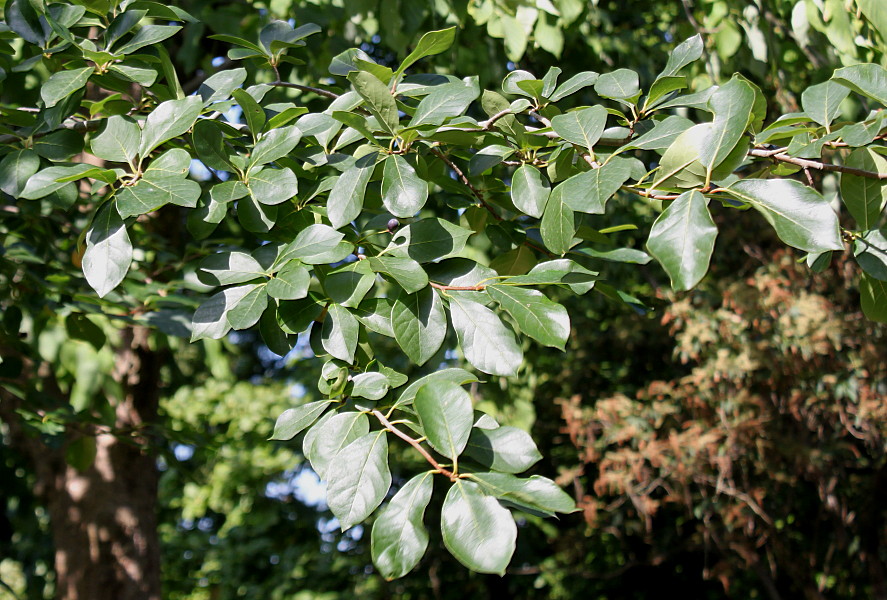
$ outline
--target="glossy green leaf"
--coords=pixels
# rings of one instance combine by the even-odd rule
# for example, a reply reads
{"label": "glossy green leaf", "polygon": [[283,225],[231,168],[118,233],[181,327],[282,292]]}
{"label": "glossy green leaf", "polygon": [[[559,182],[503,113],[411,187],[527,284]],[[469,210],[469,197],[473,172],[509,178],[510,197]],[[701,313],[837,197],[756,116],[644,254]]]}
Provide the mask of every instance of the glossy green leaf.
{"label": "glossy green leaf", "polygon": [[344,238],[344,234],[327,225],[321,224],[313,224],[301,231],[296,237],[281,253],[279,261],[297,258],[308,264],[319,264],[313,261],[318,259],[336,248]]}
{"label": "glossy green leaf", "polygon": [[659,150],[667,148],[673,143],[678,136],[692,126],[693,122],[683,117],[676,115],[671,115],[665,119],[656,123],[652,129],[634,139],[618,149],[615,153],[620,153],[626,150],[634,149],[647,150]]}
{"label": "glossy green leaf", "polygon": [[198,88],[197,93],[202,99],[205,105],[218,101],[227,99],[235,89],[239,88],[243,84],[246,79],[247,75],[246,69],[241,68],[231,69],[218,72],[207,78]]}
{"label": "glossy green leaf", "polygon": [[515,548],[517,529],[511,513],[500,505],[496,499],[483,493],[477,484],[461,479],[453,483],[444,501],[441,511],[441,527],[444,544],[453,556],[468,568],[478,572],[503,575]]}
{"label": "glossy green leaf", "polygon": [[874,64],[859,64],[837,69],[831,79],[852,90],[875,100],[883,106],[887,106],[887,69],[880,65]]}
{"label": "glossy green leaf", "polygon": [[400,155],[394,154],[387,157],[384,161],[382,186],[383,204],[388,211],[396,217],[405,218],[412,217],[422,209],[428,197],[428,184],[418,176],[414,168]]}
{"label": "glossy green leaf", "polygon": [[184,134],[193,126],[204,105],[199,96],[190,96],[183,99],[163,102],[153,109],[148,116],[142,131],[139,149],[139,157],[144,158],[153,150],[161,144],[169,140]]}
{"label": "glossy green leaf", "polygon": [[682,68],[701,58],[704,48],[703,40],[701,35],[697,34],[679,44],[669,55],[668,61],[664,70],[657,76],[657,80],[664,77],[668,77],[676,75]]}
{"label": "glossy green leaf", "polygon": [[682,194],[666,208],[653,224],[647,244],[649,251],[663,267],[670,278],[673,288],[680,291],[692,289],[704,276],[708,269],[718,230],[709,212],[707,199],[700,193],[694,190]]}
{"label": "glossy green leaf", "polygon": [[200,119],[194,124],[192,137],[193,145],[198,157],[207,167],[222,171],[234,171],[232,160],[235,154],[226,146],[221,126],[211,119]]}
{"label": "glossy green leaf", "polygon": [[118,54],[130,54],[142,48],[154,45],[173,36],[182,28],[181,26],[161,25],[145,25],[126,43],[114,49],[114,52]]}
{"label": "glossy green leaf", "polygon": [[391,314],[393,302],[390,298],[370,298],[361,302],[357,309],[354,310],[354,314],[359,321],[369,330],[378,334],[393,338],[394,334],[391,322]]}
{"label": "glossy green leaf", "polygon": [[377,372],[366,372],[355,375],[352,379],[353,385],[351,392],[351,396],[366,398],[372,400],[379,400],[385,396],[390,386],[388,378],[384,374]]}
{"label": "glossy green leaf", "polygon": [[363,207],[366,188],[374,170],[376,155],[372,154],[360,159],[350,168],[340,175],[329,195],[327,206],[329,220],[334,228],[338,229],[351,222],[359,216]]}
{"label": "glossy green leaf", "polygon": [[185,178],[190,166],[190,157],[186,151],[181,149],[173,149],[166,152],[151,163],[141,178],[134,185],[122,187],[116,198],[117,209],[122,217],[136,216],[150,212],[170,203],[191,208],[195,207],[200,196],[200,186],[194,181]]}
{"label": "glossy green leaf", "polygon": [[563,255],[572,247],[575,233],[575,214],[565,203],[564,197],[568,189],[567,182],[563,182],[553,189],[543,214],[540,226],[540,232],[545,246],[553,253]]}
{"label": "glossy green leaf", "polygon": [[510,473],[519,473],[528,469],[542,458],[531,436],[526,432],[518,428],[509,426],[502,426],[490,429],[476,427],[472,429],[465,450],[465,455],[481,465],[495,471]]}
{"label": "glossy green leaf", "polygon": [[346,307],[357,307],[375,283],[375,274],[366,260],[360,260],[342,266],[326,275],[323,280],[323,286],[332,301]]}
{"label": "glossy green leaf", "polygon": [[372,562],[381,575],[388,581],[404,576],[418,564],[427,549],[429,537],[423,523],[424,513],[433,492],[433,472],[426,472],[413,477],[399,490],[373,524],[371,544]]}
{"label": "glossy green leaf", "polygon": [[90,145],[92,153],[98,157],[110,161],[128,163],[132,164],[139,151],[141,130],[136,122],[129,118],[117,115],[113,115],[106,120],[104,130],[92,139]]}
{"label": "glossy green leaf", "polygon": [[417,61],[428,56],[439,54],[450,48],[455,38],[455,27],[451,27],[446,29],[428,32],[421,37],[415,48],[404,60],[395,73],[395,77],[399,77],[404,71]]}
{"label": "glossy green leaf", "polygon": [[232,306],[230,308],[227,313],[227,319],[232,328],[236,330],[242,330],[253,326],[259,321],[268,304],[268,295],[264,285],[243,286],[250,287],[249,291]]}
{"label": "glossy green leaf", "polygon": [[418,379],[409,385],[401,394],[395,404],[397,408],[407,406],[413,403],[418,392],[422,387],[432,382],[449,382],[459,386],[478,381],[477,377],[471,373],[461,368],[449,368],[434,372]]}
{"label": "glossy green leaf", "polygon": [[575,75],[561,84],[555,89],[554,93],[549,96],[549,101],[556,102],[590,85],[594,85],[599,77],[598,73],[590,71],[586,71]]}
{"label": "glossy green leaf", "polygon": [[796,248],[810,252],[818,252],[843,249],[837,218],[827,201],[813,189],[796,180],[770,180],[746,179],[733,184],[727,191],[740,200],[747,203],[760,212],[773,227],[782,241]]}
{"label": "glossy green leaf", "polygon": [[250,175],[248,185],[249,193],[256,202],[270,206],[280,204],[287,201],[298,193],[298,179],[291,169],[287,168],[278,169],[274,168],[262,168]]}
{"label": "glossy green leaf", "polygon": [[598,168],[575,175],[558,186],[562,188],[561,196],[566,207],[576,211],[594,214],[604,214],[606,210],[606,204],[609,200],[631,176],[631,166],[629,161],[617,158]]}
{"label": "glossy green leaf", "polygon": [[83,67],[83,68],[64,70],[54,73],[50,77],[40,88],[40,96],[47,108],[51,108],[76,91],[82,89],[86,84],[89,78],[95,71],[93,67]]}
{"label": "glossy green leaf", "polygon": [[330,406],[330,402],[326,400],[321,400],[307,403],[298,407],[286,410],[280,414],[276,421],[273,433],[270,439],[284,441],[290,440],[302,431],[314,423],[321,414]]}
{"label": "glossy green leaf", "polygon": [[12,196],[17,198],[27,186],[30,178],[38,172],[40,165],[40,158],[37,153],[29,149],[23,149],[11,152],[5,155],[0,163],[0,190]]}
{"label": "glossy green leaf", "polygon": [[345,308],[336,304],[331,304],[323,323],[321,340],[324,349],[333,357],[349,363],[353,362],[357,344],[359,324],[356,318]]}
{"label": "glossy green leaf", "polygon": [[257,139],[259,135],[263,130],[266,122],[266,115],[264,110],[259,104],[246,90],[240,89],[235,89],[232,93],[233,97],[241,107],[244,119],[254,139]]}
{"label": "glossy green leaf", "polygon": [[464,114],[471,102],[478,98],[480,92],[476,81],[469,84],[461,82],[448,83],[437,87],[420,101],[408,126],[413,127],[423,125],[440,125],[448,118],[454,117]]}
{"label": "glossy green leaf", "polygon": [[46,136],[35,140],[32,148],[36,153],[42,157],[52,161],[64,161],[79,153],[84,149],[85,143],[84,137],[79,132],[71,130],[57,131]]}
{"label": "glossy green leaf", "polygon": [[467,240],[474,232],[439,218],[429,218],[420,220],[398,230],[394,235],[386,252],[396,256],[406,256],[420,263],[427,262],[455,255],[462,251]]}
{"label": "glossy green leaf", "polygon": [[307,296],[310,279],[309,271],[304,267],[301,261],[294,259],[285,264],[275,276],[274,278],[269,281],[266,288],[268,293],[271,297],[283,300],[295,300],[303,298]]}
{"label": "glossy green leaf", "polygon": [[376,257],[370,257],[366,260],[373,271],[387,275],[409,294],[415,293],[427,286],[429,281],[428,276],[419,263],[409,258],[383,255]]}
{"label": "glossy green leaf", "polygon": [[528,478],[519,478],[507,473],[471,473],[470,478],[478,483],[483,492],[510,503],[518,507],[541,513],[548,516],[552,516],[556,513],[570,513],[576,510],[575,501],[550,479],[535,475]]}
{"label": "glossy green leaf", "polygon": [[506,376],[516,374],[523,360],[523,353],[514,332],[510,330],[494,312],[483,304],[469,299],[464,295],[453,296],[450,305],[450,313],[460,346],[468,362],[484,373]]}
{"label": "glossy green leaf", "polygon": [[[848,210],[862,230],[867,230],[876,226],[887,201],[887,180],[881,180],[857,176],[849,173],[842,173],[840,187],[842,200]],[[846,166],[863,170],[887,175],[887,160],[881,155],[868,148],[859,148],[852,151],[845,161]]]}
{"label": "glossy green leaf", "polygon": [[868,319],[879,322],[887,323],[887,281],[880,280],[870,276],[866,273],[861,273],[859,286],[861,306],[864,314]]}
{"label": "glossy green leaf", "polygon": [[304,332],[321,314],[323,306],[310,296],[296,301],[280,301],[278,309],[278,320],[283,330],[290,334],[296,334]]}
{"label": "glossy green leaf", "polygon": [[539,170],[529,165],[522,165],[513,173],[511,185],[511,199],[514,206],[529,216],[540,218],[548,201],[551,192],[550,185],[547,180],[543,178]]}
{"label": "glossy green leaf", "polygon": [[447,321],[442,302],[433,288],[427,287],[414,294],[402,293],[396,298],[392,308],[391,321],[397,343],[412,362],[421,366],[436,354],[442,344],[447,332]]}
{"label": "glossy green leaf", "polygon": [[341,450],[330,462],[327,471],[328,484],[327,495],[329,508],[339,520],[342,532],[359,523],[371,514],[381,503],[391,486],[391,476],[388,465],[388,455],[387,438],[385,432],[373,432],[357,439]]}
{"label": "glossy green leaf", "polygon": [[394,98],[386,85],[373,75],[364,71],[353,71],[347,75],[355,90],[365,100],[367,109],[375,116],[381,126],[391,135],[395,135],[399,128],[399,113]]}
{"label": "glossy green leaf", "polygon": [[255,233],[266,233],[270,231],[276,223],[278,213],[278,209],[277,205],[266,205],[259,202],[251,195],[240,200],[237,204],[237,218],[240,223],[247,231]]}
{"label": "glossy green leaf", "polygon": [[840,115],[840,105],[850,92],[848,88],[833,81],[827,81],[823,83],[811,86],[804,90],[801,97],[801,104],[804,111],[812,120],[821,125],[828,126]]}
{"label": "glossy green leaf", "polygon": [[121,283],[129,269],[133,256],[133,248],[123,221],[111,205],[106,205],[99,210],[86,235],[86,246],[82,261],[82,270],[87,281],[100,297],[104,297]]}
{"label": "glossy green leaf", "polygon": [[415,397],[413,404],[428,442],[436,451],[449,458],[456,460],[467,444],[474,420],[474,414],[470,395],[459,385],[445,381],[430,381],[420,388]]}
{"label": "glossy green leaf", "polygon": [[487,287],[487,292],[514,320],[519,330],[526,335],[547,346],[555,347],[563,350],[570,334],[570,319],[565,307],[550,300],[539,291],[506,285],[492,285]]}
{"label": "glossy green leaf", "polygon": [[251,256],[244,252],[221,252],[209,256],[202,260],[197,271],[198,278],[203,284],[215,286],[243,283],[260,277],[265,271],[259,263]]}
{"label": "glossy green leaf", "polygon": [[622,68],[599,76],[594,85],[595,92],[602,97],[632,102],[640,95],[639,81],[638,74],[634,71]]}
{"label": "glossy green leaf", "polygon": [[213,339],[221,339],[232,329],[227,319],[227,312],[244,296],[252,290],[254,286],[246,285],[227,288],[213,295],[199,306],[192,317],[191,332],[191,341],[208,338]]}
{"label": "glossy green leaf", "polygon": [[295,125],[291,125],[271,130],[262,136],[255,146],[250,156],[250,165],[258,165],[270,163],[286,156],[294,149],[301,139],[301,132]]}
{"label": "glossy green leaf", "polygon": [[[36,199],[44,197],[62,188],[66,183],[57,180],[83,174],[95,168],[88,164],[78,163],[79,164],[56,165],[41,170],[29,177],[18,196],[24,199]],[[7,167],[14,169],[19,176],[25,172],[27,162],[32,159],[19,157],[19,161],[26,163],[22,165],[11,165]]]}
{"label": "glossy green leaf", "polygon": [[734,76],[728,83],[720,87],[709,99],[708,104],[715,116],[705,142],[698,146],[698,157],[703,166],[711,170],[722,163],[737,145],[751,119],[755,96],[754,90],[748,82],[738,76]]}
{"label": "glossy green leaf", "polygon": [[569,112],[553,117],[551,121],[553,130],[565,140],[591,150],[600,138],[606,125],[607,111],[602,105],[591,107]]}
{"label": "glossy green leaf", "polygon": [[517,285],[564,285],[570,288],[574,293],[583,294],[592,288],[598,278],[598,273],[589,270],[569,259],[557,259],[537,264],[525,275],[509,278],[505,283]]}
{"label": "glossy green leaf", "polygon": [[857,238],[854,242],[853,251],[857,262],[863,270],[869,277],[883,281],[887,281],[887,238],[885,234],[887,230],[879,230],[875,229],[867,232],[862,238]]}
{"label": "glossy green leaf", "polygon": [[305,455],[309,460],[313,469],[323,479],[328,479],[327,469],[331,462],[339,452],[352,442],[368,434],[369,430],[369,421],[365,413],[350,411],[345,411],[331,416],[328,420],[320,420],[312,429],[319,428],[318,432],[310,438],[307,433],[305,437],[303,447]]}

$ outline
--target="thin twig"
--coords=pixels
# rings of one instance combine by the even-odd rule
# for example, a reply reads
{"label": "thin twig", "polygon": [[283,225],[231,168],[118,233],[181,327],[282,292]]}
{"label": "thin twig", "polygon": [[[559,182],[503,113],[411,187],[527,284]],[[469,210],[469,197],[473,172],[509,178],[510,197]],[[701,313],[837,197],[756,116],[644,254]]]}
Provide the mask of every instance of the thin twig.
{"label": "thin twig", "polygon": [[11,144],[18,142],[27,137],[34,139],[42,138],[52,133],[63,130],[71,130],[79,133],[83,133],[95,131],[104,123],[105,119],[97,119],[89,121],[77,121],[69,124],[65,124],[55,129],[37,133],[30,136],[25,136],[14,134],[8,134],[0,136],[0,145]]}
{"label": "thin twig", "polygon": [[373,410],[372,413],[386,429],[412,446],[427,460],[436,471],[444,475],[454,481],[459,478],[453,472],[441,466],[419,442],[397,428],[378,410]]}
{"label": "thin twig", "polygon": [[305,92],[310,92],[333,99],[338,99],[340,95],[325,89],[277,80],[268,84],[274,86],[296,89]]}
{"label": "thin twig", "polygon": [[501,111],[491,116],[488,120],[479,122],[478,125],[481,126],[482,130],[487,131],[491,130],[493,125],[500,119],[512,113],[511,112],[510,108]]}
{"label": "thin twig", "polygon": [[434,288],[445,291],[481,291],[485,290],[487,286],[482,284],[474,286],[456,286],[444,285],[433,282],[429,282],[429,285]]}
{"label": "thin twig", "polygon": [[748,156],[770,158],[782,162],[796,165],[806,169],[815,169],[821,171],[828,171],[844,173],[866,178],[882,180],[887,180],[887,173],[878,173],[855,168],[842,165],[838,165],[794,157],[788,155],[783,152],[773,154],[773,150],[760,150],[754,148],[748,151]]}
{"label": "thin twig", "polygon": [[459,178],[469,189],[483,207],[497,220],[501,221],[503,218],[495,212],[489,204],[485,200],[482,193],[474,186],[463,172],[444,154],[438,148],[432,148],[431,152],[445,162],[454,172]]}

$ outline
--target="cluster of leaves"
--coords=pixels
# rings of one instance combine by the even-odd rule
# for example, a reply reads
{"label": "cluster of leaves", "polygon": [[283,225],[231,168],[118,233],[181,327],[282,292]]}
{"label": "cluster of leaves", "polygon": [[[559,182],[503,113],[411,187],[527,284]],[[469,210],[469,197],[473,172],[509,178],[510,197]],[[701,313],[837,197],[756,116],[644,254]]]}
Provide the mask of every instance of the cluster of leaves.
{"label": "cluster of leaves", "polygon": [[[863,309],[870,318],[887,319],[887,245],[882,234],[887,164],[881,156],[882,107],[887,103],[887,70],[873,63],[847,67],[804,94],[803,113],[783,115],[767,126],[764,94],[743,77],[687,95],[681,71],[704,53],[699,35],[682,43],[645,91],[635,71],[581,72],[562,82],[556,66],[540,79],[523,69],[508,73],[499,92],[481,90],[477,79],[409,72],[419,60],[448,50],[455,37],[454,28],[427,33],[396,69],[377,63],[359,49],[340,53],[329,65],[340,92],[280,80],[280,66],[300,64],[288,54],[321,28],[275,21],[260,31],[258,43],[227,35],[229,60],[256,63],[274,78],[245,88],[246,68],[224,69],[205,80],[194,95],[185,95],[162,45],[177,25],[137,25],[147,18],[188,20],[188,14],[147,1],[115,6],[53,4],[41,11],[29,3],[15,0],[6,5],[4,39],[22,38],[32,55],[22,62],[51,69],[34,111],[5,110],[3,126],[11,144],[0,161],[0,189],[15,200],[8,229],[24,237],[29,218],[67,211],[89,215],[73,258],[100,299],[94,309],[135,315],[132,321],[181,332],[180,313],[194,305],[194,293],[221,288],[199,305],[187,328],[192,340],[214,339],[257,326],[268,348],[284,356],[305,333],[315,354],[326,358],[317,389],[326,398],[284,411],[272,437],[286,441],[304,432],[303,453],[329,485],[329,505],[344,531],[368,518],[390,494],[389,435],[405,441],[432,466],[401,486],[374,522],[372,547],[375,566],[388,578],[400,577],[419,563],[429,541],[422,518],[437,474],[449,481],[440,519],[444,543],[459,561],[480,572],[503,573],[512,556],[517,528],[509,507],[541,516],[573,511],[574,503],[553,481],[539,476],[518,477],[541,457],[529,435],[476,412],[466,385],[480,380],[464,368],[443,369],[414,381],[378,361],[373,344],[390,337],[414,365],[440,365],[442,353],[457,347],[473,369],[491,376],[514,376],[524,360],[523,336],[562,350],[571,332],[568,312],[538,289],[554,285],[578,294],[594,291],[635,306],[641,301],[599,280],[608,262],[647,263],[651,257],[637,248],[612,248],[619,227],[606,226],[607,203],[619,192],[663,206],[646,245],[679,290],[692,288],[706,273],[717,233],[710,211],[757,210],[785,243],[810,253],[807,261],[817,269],[844,247],[836,214],[820,193],[787,175],[812,169],[842,171],[843,202],[859,226],[843,232],[858,248]],[[151,255],[133,244],[130,232],[148,241],[151,224],[168,204],[188,209],[187,226],[196,241],[187,257]],[[874,109],[859,120],[839,121],[841,101],[854,92]],[[593,90],[599,103],[562,111],[557,102]],[[308,98],[333,98],[326,108],[315,113],[293,101],[298,91]],[[854,148],[845,167],[818,161],[845,148]],[[204,185],[189,176],[197,160],[210,173]],[[160,283],[150,261],[176,273]],[[488,265],[476,260],[477,247],[497,255]],[[223,222],[240,237],[213,237]],[[706,115],[699,123],[674,113],[678,110]],[[74,158],[86,149],[101,166]]]}

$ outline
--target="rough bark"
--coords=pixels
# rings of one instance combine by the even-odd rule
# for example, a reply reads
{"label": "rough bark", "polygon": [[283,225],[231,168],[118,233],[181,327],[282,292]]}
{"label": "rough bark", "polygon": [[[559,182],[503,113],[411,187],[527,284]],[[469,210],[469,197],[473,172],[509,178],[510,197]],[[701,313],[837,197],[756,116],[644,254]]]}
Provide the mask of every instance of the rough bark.
{"label": "rough bark", "polygon": [[[113,427],[74,423],[67,429],[63,447],[47,445],[25,430],[15,411],[25,402],[0,387],[0,417],[7,423],[9,441],[31,459],[37,474],[37,493],[47,505],[55,550],[56,596],[57,600],[160,600],[160,556],[156,511],[158,472],[149,441],[150,425],[155,421],[159,396],[158,375],[161,358],[147,347],[147,330],[136,328],[123,331],[114,376],[124,391],[123,397],[111,400],[116,415]],[[65,461],[67,447],[85,437],[94,438],[96,454],[91,466],[80,472]],[[34,369],[44,378],[52,377],[45,364]]]}

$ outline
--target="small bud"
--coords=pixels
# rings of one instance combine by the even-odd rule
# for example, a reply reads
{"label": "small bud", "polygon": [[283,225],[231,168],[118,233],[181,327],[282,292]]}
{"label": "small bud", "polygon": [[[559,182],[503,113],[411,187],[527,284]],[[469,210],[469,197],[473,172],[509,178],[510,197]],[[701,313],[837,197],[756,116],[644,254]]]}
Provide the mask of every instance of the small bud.
{"label": "small bud", "polygon": [[392,219],[388,221],[387,226],[388,231],[392,233],[399,228],[400,224],[398,220],[399,219],[393,218]]}

